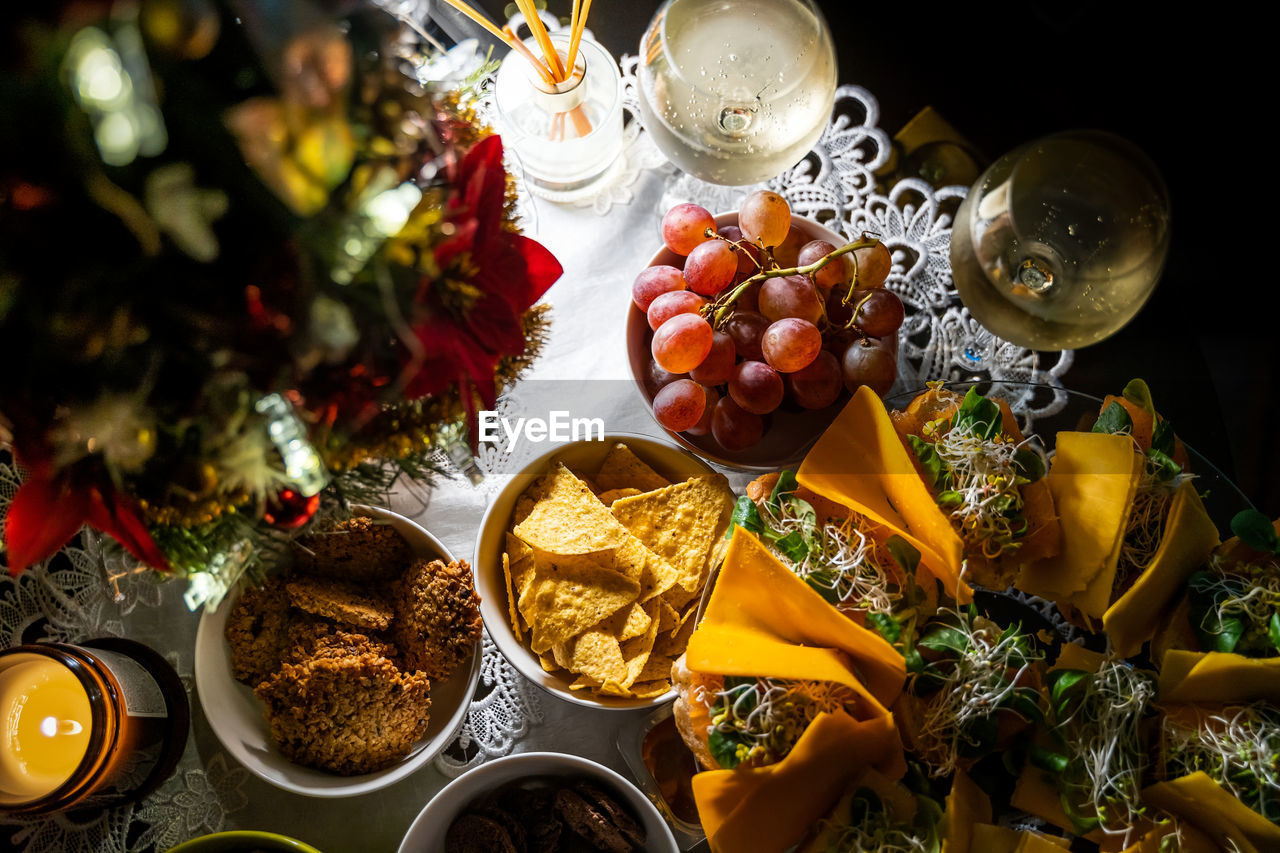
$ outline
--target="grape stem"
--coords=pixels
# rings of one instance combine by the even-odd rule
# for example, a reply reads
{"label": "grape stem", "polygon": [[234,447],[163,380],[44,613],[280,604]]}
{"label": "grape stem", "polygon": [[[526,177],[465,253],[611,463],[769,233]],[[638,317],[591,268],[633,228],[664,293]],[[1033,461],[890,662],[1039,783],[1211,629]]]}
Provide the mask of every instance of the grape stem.
{"label": "grape stem", "polygon": [[[704,306],[700,313],[705,317],[711,316],[713,328],[720,328],[724,321],[731,315],[736,302],[750,285],[766,280],[770,278],[794,275],[811,275],[820,270],[837,258],[846,255],[859,249],[872,248],[880,243],[879,238],[869,236],[864,233],[860,239],[849,243],[828,253],[810,264],[787,268],[774,267],[769,269],[763,268],[720,297]],[[706,229],[706,236],[724,240],[737,248],[741,248],[736,242],[715,233],[710,229]],[[857,286],[857,266],[855,257],[855,273],[853,277],[852,285]],[[852,286],[848,295],[844,298],[845,304],[852,295]]]}

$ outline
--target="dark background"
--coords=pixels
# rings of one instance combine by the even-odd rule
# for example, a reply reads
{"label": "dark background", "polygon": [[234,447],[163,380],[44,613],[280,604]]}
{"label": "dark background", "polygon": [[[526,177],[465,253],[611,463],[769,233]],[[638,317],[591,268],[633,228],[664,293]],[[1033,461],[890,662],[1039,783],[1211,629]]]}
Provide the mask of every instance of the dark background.
{"label": "dark background", "polygon": [[[1267,55],[1280,48],[1267,42],[1264,22],[1229,5],[1173,6],[1113,2],[947,3],[869,4],[817,0],[834,32],[842,82],[865,85],[880,101],[882,127],[892,135],[924,106],[932,105],[990,160],[1043,134],[1074,128],[1098,128],[1124,135],[1144,150],[1162,172],[1170,190],[1174,228],[1168,263],[1159,287],[1137,318],[1114,338],[1079,351],[1065,381],[1069,387],[1099,395],[1117,391],[1134,375],[1147,379],[1157,406],[1184,439],[1223,469],[1268,517],[1280,516],[1280,404],[1272,390],[1280,365],[1269,198],[1280,161],[1280,149],[1265,133],[1275,72],[1264,72]],[[655,0],[597,0],[589,21],[594,34],[615,56],[637,52],[639,39],[659,3]],[[569,0],[549,0],[549,10],[567,17]],[[500,18],[505,2],[485,0],[482,6]]]}

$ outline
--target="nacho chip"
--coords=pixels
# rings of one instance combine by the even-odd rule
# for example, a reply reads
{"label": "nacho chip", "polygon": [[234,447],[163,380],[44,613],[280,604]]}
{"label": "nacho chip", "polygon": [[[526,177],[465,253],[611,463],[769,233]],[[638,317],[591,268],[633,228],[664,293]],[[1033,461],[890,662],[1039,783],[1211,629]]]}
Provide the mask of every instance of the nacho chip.
{"label": "nacho chip", "polygon": [[519,640],[523,641],[523,630],[521,626],[517,606],[517,598],[514,592],[509,554],[503,552],[502,563],[508,607],[508,615],[513,632]]}
{"label": "nacho chip", "polygon": [[660,603],[659,614],[659,633],[665,634],[678,628],[681,623],[681,617],[679,611],[671,604],[666,596],[658,600]]}
{"label": "nacho chip", "polygon": [[621,686],[628,688],[637,681],[651,655],[658,632],[658,621],[656,617],[658,606],[656,602],[652,602],[647,607],[647,613],[650,617],[648,629],[641,635],[628,640],[623,643],[621,649],[627,672],[626,678],[621,682]]}
{"label": "nacho chip", "polygon": [[627,541],[628,534],[586,485],[561,464],[557,464],[542,480],[545,495],[533,508],[525,519],[515,526],[513,533],[527,544],[538,550],[557,555],[590,554],[620,547]]}
{"label": "nacho chip", "polygon": [[[587,631],[573,640],[566,649],[567,655],[566,668],[601,683],[622,682],[627,678],[628,669],[616,636],[598,627]],[[558,650],[563,647],[552,647]]]}
{"label": "nacho chip", "polygon": [[541,665],[545,672],[554,673],[560,671],[561,667],[557,665],[554,659],[541,654],[538,655],[540,665]]}
{"label": "nacho chip", "polygon": [[677,571],[676,581],[689,595],[695,595],[702,587],[708,573],[709,557],[714,546],[724,537],[734,505],[733,493],[721,475],[706,475],[660,489],[615,501],[610,509],[614,517],[651,550],[668,561]]}
{"label": "nacho chip", "polygon": [[640,589],[639,584],[601,564],[599,555],[583,555],[563,556],[539,554],[535,560],[535,567],[528,591],[519,602],[520,611],[530,626],[535,639],[534,652],[546,651],[537,647],[545,643],[551,645],[566,642],[635,601]]}
{"label": "nacho chip", "polygon": [[602,503],[608,505],[612,505],[618,499],[642,494],[641,489],[631,488],[621,488],[619,489],[613,489],[601,492],[598,496]]}
{"label": "nacho chip", "polygon": [[671,483],[638,458],[625,444],[615,444],[606,456],[595,479],[598,488],[604,491],[627,488],[636,488],[642,491],[648,491],[667,487]]}
{"label": "nacho chip", "polygon": [[664,694],[671,690],[671,684],[669,680],[649,680],[647,681],[638,681],[631,686],[630,691],[633,697],[642,699],[655,698]]}
{"label": "nacho chip", "polygon": [[[644,635],[656,620],[650,616],[649,612],[644,605],[635,601],[631,606],[610,617],[610,621],[620,621],[616,635],[620,642]],[[620,620],[619,617],[625,617]]]}

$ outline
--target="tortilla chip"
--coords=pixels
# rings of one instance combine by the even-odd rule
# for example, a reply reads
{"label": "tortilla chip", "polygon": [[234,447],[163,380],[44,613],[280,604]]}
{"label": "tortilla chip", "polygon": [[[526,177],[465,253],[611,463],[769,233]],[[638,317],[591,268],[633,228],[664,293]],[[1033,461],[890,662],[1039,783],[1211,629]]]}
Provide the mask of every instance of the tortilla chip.
{"label": "tortilla chip", "polygon": [[642,494],[641,490],[634,488],[622,488],[620,489],[613,489],[601,492],[598,496],[602,503],[608,505],[612,505],[618,499]]}
{"label": "tortilla chip", "polygon": [[655,650],[651,653],[644,667],[637,676],[636,684],[648,681],[670,681],[672,665],[677,658],[666,654],[659,654],[656,649],[657,643],[655,640]]}
{"label": "tortilla chip", "polygon": [[539,654],[538,656],[540,664],[545,671],[551,673],[557,672],[561,669],[552,658],[546,657],[545,655]]}
{"label": "tortilla chip", "polygon": [[652,618],[644,605],[636,602],[629,608],[620,611],[610,618],[610,622],[621,621],[615,633],[620,642],[644,635],[656,620]]}
{"label": "tortilla chip", "polygon": [[561,464],[557,464],[542,480],[545,497],[536,504],[525,519],[514,527],[513,533],[527,544],[539,550],[556,555],[589,554],[617,548],[627,541],[627,533],[586,485]]}
{"label": "tortilla chip", "polygon": [[628,670],[618,640],[613,634],[599,628],[586,631],[567,647],[567,669],[581,674],[602,683],[620,682],[627,678]]}
{"label": "tortilla chip", "polygon": [[701,589],[708,573],[709,556],[716,543],[724,537],[734,505],[734,496],[723,476],[706,475],[657,490],[617,500],[610,509],[614,517],[651,550],[669,562],[677,572],[676,582],[688,593],[695,594]]}
{"label": "tortilla chip", "polygon": [[606,456],[595,479],[597,486],[604,491],[627,488],[636,488],[642,491],[648,491],[667,487],[671,483],[641,460],[625,444],[615,444]]}
{"label": "tortilla chip", "polygon": [[655,698],[664,694],[671,690],[671,684],[669,680],[648,680],[646,681],[638,681],[631,686],[630,691],[631,695],[637,698],[647,699],[648,698]]}
{"label": "tortilla chip", "polygon": [[667,634],[661,634],[655,641],[655,646],[653,654],[668,656],[674,658],[684,653],[697,624],[694,614],[696,609],[690,606],[690,609],[685,613],[676,629]]}
{"label": "tortilla chip", "polygon": [[641,635],[628,640],[622,644],[621,649],[627,672],[626,678],[621,682],[621,686],[628,688],[637,681],[651,654],[658,632],[658,620],[656,616],[658,608],[658,603],[654,602],[647,606],[647,614],[650,618],[647,630]]}
{"label": "tortilla chip", "polygon": [[679,611],[671,604],[666,596],[658,600],[660,603],[659,614],[659,633],[667,633],[679,627],[681,623],[681,617]]}
{"label": "tortilla chip", "polygon": [[519,603],[520,611],[530,626],[538,645],[564,643],[635,601],[640,589],[638,582],[620,575],[600,562],[600,555],[559,556],[539,554],[528,590]]}
{"label": "tortilla chip", "polygon": [[508,615],[513,632],[519,640],[523,641],[523,630],[520,624],[520,619],[517,606],[517,598],[514,592],[509,554],[503,552],[502,563],[508,607]]}

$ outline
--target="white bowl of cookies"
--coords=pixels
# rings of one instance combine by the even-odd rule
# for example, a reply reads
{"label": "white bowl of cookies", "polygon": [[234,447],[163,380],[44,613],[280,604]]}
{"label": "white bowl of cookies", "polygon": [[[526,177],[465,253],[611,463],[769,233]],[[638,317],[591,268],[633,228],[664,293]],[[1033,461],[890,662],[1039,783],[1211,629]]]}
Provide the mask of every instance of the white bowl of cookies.
{"label": "white bowl of cookies", "polygon": [[674,836],[656,807],[637,787],[617,772],[586,758],[558,753],[522,753],[490,761],[458,777],[429,801],[411,825],[399,847],[399,852],[490,853],[528,849],[643,851],[650,853],[679,853]]}
{"label": "white bowl of cookies", "polygon": [[233,592],[216,610],[204,612],[197,631],[194,672],[201,705],[211,728],[226,749],[252,773],[281,789],[313,797],[347,797],[380,789],[415,772],[442,752],[462,725],[477,684],[481,663],[481,620],[468,564],[457,561],[441,542],[416,523],[387,509],[359,506],[350,519],[296,540],[293,565],[261,585]]}

